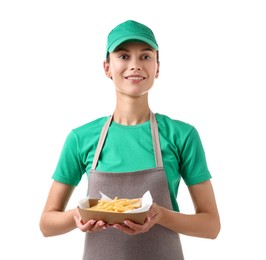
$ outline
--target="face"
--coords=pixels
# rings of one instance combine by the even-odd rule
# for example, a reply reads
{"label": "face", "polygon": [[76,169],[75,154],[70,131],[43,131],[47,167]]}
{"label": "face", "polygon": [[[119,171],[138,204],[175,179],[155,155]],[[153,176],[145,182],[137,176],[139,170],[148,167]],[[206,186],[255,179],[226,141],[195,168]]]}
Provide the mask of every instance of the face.
{"label": "face", "polygon": [[148,45],[144,43],[140,42],[128,42],[122,44],[113,52],[109,54],[109,60],[104,62],[104,67],[106,75],[112,79],[115,85],[117,92],[121,94],[130,96],[135,97],[140,96],[146,94],[150,90],[153,85],[155,78],[157,78],[159,74],[159,64],[157,61],[157,51],[152,48]]}

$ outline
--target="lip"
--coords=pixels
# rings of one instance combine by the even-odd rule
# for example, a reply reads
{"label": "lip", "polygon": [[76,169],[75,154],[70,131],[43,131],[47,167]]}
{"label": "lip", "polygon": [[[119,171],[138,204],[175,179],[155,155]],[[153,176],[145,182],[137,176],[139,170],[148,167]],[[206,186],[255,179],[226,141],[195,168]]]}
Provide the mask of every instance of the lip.
{"label": "lip", "polygon": [[135,74],[131,75],[125,76],[125,79],[133,81],[140,81],[145,79],[146,77],[143,76],[138,74]]}

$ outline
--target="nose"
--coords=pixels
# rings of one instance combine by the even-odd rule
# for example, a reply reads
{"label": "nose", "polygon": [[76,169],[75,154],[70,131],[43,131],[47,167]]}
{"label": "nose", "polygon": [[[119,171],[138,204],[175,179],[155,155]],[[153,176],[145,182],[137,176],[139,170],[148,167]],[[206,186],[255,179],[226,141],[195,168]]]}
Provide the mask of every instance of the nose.
{"label": "nose", "polygon": [[134,65],[135,66],[131,66],[130,70],[133,71],[141,70],[140,66]]}
{"label": "nose", "polygon": [[139,60],[136,58],[133,58],[131,59],[130,68],[131,71],[137,70],[141,70],[141,65],[140,67]]}

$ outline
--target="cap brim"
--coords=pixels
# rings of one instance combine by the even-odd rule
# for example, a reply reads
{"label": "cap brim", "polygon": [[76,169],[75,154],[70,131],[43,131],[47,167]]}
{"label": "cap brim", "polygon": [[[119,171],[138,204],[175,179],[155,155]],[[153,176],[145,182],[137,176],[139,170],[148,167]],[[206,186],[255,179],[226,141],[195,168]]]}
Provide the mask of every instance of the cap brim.
{"label": "cap brim", "polygon": [[128,36],[125,36],[120,38],[111,44],[107,51],[110,53],[114,51],[115,51],[116,48],[123,43],[129,41],[140,41],[145,43],[152,47],[153,49],[158,50],[158,46],[155,42],[144,36],[136,35],[138,36],[132,35]]}

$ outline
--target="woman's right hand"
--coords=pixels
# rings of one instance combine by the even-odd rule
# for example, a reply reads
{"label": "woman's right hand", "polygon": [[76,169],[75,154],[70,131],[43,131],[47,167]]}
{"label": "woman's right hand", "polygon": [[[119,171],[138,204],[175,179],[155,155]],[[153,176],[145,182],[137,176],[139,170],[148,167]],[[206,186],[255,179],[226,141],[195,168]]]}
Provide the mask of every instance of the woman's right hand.
{"label": "woman's right hand", "polygon": [[93,220],[89,220],[85,223],[84,223],[79,215],[73,215],[73,217],[77,227],[78,228],[83,232],[92,232],[101,231],[108,228],[109,225],[104,222],[105,221],[99,220],[100,221]]}

